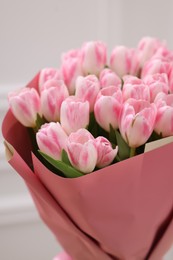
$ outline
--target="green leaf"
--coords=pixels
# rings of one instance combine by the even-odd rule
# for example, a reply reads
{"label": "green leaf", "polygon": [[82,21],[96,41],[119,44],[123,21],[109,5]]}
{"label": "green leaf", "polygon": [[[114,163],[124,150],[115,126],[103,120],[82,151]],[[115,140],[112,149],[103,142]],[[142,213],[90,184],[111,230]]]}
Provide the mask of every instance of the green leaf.
{"label": "green leaf", "polygon": [[97,131],[98,133],[97,121],[96,123],[94,112],[92,112],[91,114],[90,112],[90,118],[89,120],[88,131],[96,138],[98,135]]}
{"label": "green leaf", "polygon": [[130,152],[130,148],[126,142],[124,140],[118,130],[116,130],[115,132],[118,148],[118,153],[120,160],[123,160],[129,158]]}
{"label": "green leaf", "polygon": [[83,174],[82,173],[71,166],[62,161],[56,160],[52,158],[48,155],[44,153],[39,150],[38,152],[52,165],[57,169],[64,173],[65,177],[70,178],[74,178],[83,176]]}
{"label": "green leaf", "polygon": [[61,157],[62,155],[62,161],[66,164],[72,166],[68,157],[68,154],[67,153],[63,148],[62,152]]}

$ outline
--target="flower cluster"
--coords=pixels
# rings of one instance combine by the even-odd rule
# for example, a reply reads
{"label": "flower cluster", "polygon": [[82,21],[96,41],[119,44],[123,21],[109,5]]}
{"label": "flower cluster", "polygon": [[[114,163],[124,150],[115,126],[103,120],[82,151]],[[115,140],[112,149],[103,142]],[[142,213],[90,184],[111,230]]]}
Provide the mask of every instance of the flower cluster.
{"label": "flower cluster", "polygon": [[107,54],[107,49],[105,44],[101,42],[87,42],[79,49],[70,51],[62,55],[61,67],[59,69],[49,68],[42,69],[39,75],[38,89],[30,88],[25,88],[15,93],[9,94],[9,103],[12,111],[16,118],[25,126],[35,129],[37,143],[42,155],[56,166],[59,161],[58,167],[63,173],[70,169],[83,174],[92,172],[96,169],[104,167],[139,153],[143,152],[145,143],[152,140],[173,135],[173,52],[168,49],[165,43],[154,38],[146,37],[141,39],[136,48],[132,49],[125,46],[116,46],[111,53],[109,61]]}

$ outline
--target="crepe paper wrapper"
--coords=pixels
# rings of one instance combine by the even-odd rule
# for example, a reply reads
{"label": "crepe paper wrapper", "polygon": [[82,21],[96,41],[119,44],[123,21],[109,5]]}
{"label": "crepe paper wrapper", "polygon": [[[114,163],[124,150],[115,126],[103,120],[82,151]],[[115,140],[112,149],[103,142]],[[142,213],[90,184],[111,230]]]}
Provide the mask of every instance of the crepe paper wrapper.
{"label": "crepe paper wrapper", "polygon": [[[161,260],[173,244],[173,146],[173,142],[169,143],[158,148],[118,163],[81,177],[69,179],[60,177],[49,170],[31,153],[31,147],[29,138],[26,128],[21,125],[14,117],[9,110],[3,122],[2,130],[4,138],[14,149],[8,148],[12,153],[12,158],[8,161],[16,171],[21,175],[29,189],[39,213],[43,220],[54,234],[66,252],[75,260],[109,260],[114,259],[133,260],[140,259]],[[38,84],[38,74],[28,86],[37,88]]]}

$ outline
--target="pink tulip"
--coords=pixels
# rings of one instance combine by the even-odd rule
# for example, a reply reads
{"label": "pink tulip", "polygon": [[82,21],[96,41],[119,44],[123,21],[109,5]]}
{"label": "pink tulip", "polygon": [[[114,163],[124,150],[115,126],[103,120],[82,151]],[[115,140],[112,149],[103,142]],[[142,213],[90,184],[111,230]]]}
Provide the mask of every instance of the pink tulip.
{"label": "pink tulip", "polygon": [[169,81],[168,79],[169,83],[169,89],[170,93],[173,93],[173,66],[171,66],[170,72],[169,75],[169,79],[168,77]]}
{"label": "pink tulip", "polygon": [[61,69],[64,81],[68,88],[69,92],[71,95],[74,94],[75,90],[75,82],[77,77],[81,75],[83,75],[81,64],[81,54],[80,50],[71,50],[63,55],[62,58],[62,64]]}
{"label": "pink tulip", "polygon": [[162,92],[158,93],[154,101],[155,105],[156,103],[157,108],[161,108],[160,107],[168,105],[169,106],[173,106],[173,94],[166,94]]}
{"label": "pink tulip", "polygon": [[99,77],[100,83],[101,88],[112,86],[116,86],[121,87],[121,80],[117,74],[110,69],[106,69],[108,68],[104,69],[101,72]]}
{"label": "pink tulip", "polygon": [[119,126],[120,132],[123,138],[127,143],[130,147],[134,148],[138,147],[146,142],[152,133],[154,128],[155,121],[157,110],[155,104],[150,104],[149,102],[140,100],[131,99],[126,103],[124,103],[124,105],[122,109],[120,117]]}
{"label": "pink tulip", "polygon": [[93,171],[96,165],[97,161],[97,149],[95,144],[95,140],[88,130],[84,129],[80,129],[74,133],[71,133],[68,138],[67,145],[67,151],[69,159],[73,167],[84,173],[89,173]]}
{"label": "pink tulip", "polygon": [[152,59],[159,59],[166,62],[171,62],[172,64],[173,60],[173,52],[169,50],[164,46],[163,46],[159,48],[158,48],[154,55],[153,55]]}
{"label": "pink tulip", "polygon": [[52,79],[48,80],[44,83],[42,87],[42,91],[41,92],[45,90],[46,89],[48,89],[52,87],[56,87],[62,85],[64,85],[66,89],[67,89],[67,88],[63,80],[61,79]]}
{"label": "pink tulip", "polygon": [[62,80],[60,81],[52,80],[50,80],[46,82],[44,86],[45,89],[41,92],[41,104],[42,112],[46,120],[50,122],[50,121],[54,121],[55,122],[60,120],[60,110],[62,102],[69,96],[69,94],[67,88]]}
{"label": "pink tulip", "polygon": [[100,90],[97,96],[96,102],[101,96],[111,96],[115,98],[116,98],[121,104],[123,100],[122,99],[122,92],[120,88],[118,87],[120,86],[108,86],[110,87],[105,87],[101,89]]}
{"label": "pink tulip", "polygon": [[160,93],[156,96],[155,103],[157,107],[157,114],[156,119],[155,126],[154,130],[160,135],[161,133],[162,137],[172,136],[173,134],[173,94],[166,95],[165,93]]}
{"label": "pink tulip", "polygon": [[98,78],[94,75],[89,75],[85,77],[79,76],[76,81],[76,89],[75,96],[83,101],[88,101],[90,105],[90,111],[91,113],[94,109],[94,107],[95,101],[100,89],[100,84]]}
{"label": "pink tulip", "polygon": [[150,93],[149,88],[142,80],[137,78],[138,77],[130,76],[129,76],[124,78],[125,82],[124,80],[123,90],[122,88],[123,100],[125,101],[129,99],[129,98],[133,98],[139,100],[143,100],[150,101]]}
{"label": "pink tulip", "polygon": [[67,135],[66,134],[59,123],[52,122],[50,123],[44,124],[37,133],[36,136],[37,143],[40,150],[48,155],[53,158],[57,160],[61,160],[61,158],[62,150],[67,148],[66,147]]}
{"label": "pink tulip", "polygon": [[168,81],[168,79],[167,74],[163,73],[162,74],[156,73],[158,74],[149,75],[145,76],[143,80],[145,84],[149,87],[150,95],[150,101],[153,102],[156,96],[159,92],[165,92],[163,93],[167,94],[169,90]]}
{"label": "pink tulip", "polygon": [[144,64],[143,69],[142,67],[141,78],[143,78],[148,75],[152,75],[154,74],[161,73],[159,74],[166,73],[168,76],[171,68],[171,64],[168,62],[163,61],[159,59],[152,59],[150,60]]}
{"label": "pink tulip", "polygon": [[110,130],[110,124],[115,129],[119,128],[118,127],[118,124],[119,116],[122,105],[122,94],[121,90],[117,87],[113,86],[109,86],[111,87],[104,88],[101,90],[96,101],[94,108],[94,112],[96,120],[101,127],[105,130],[109,132]]}
{"label": "pink tulip", "polygon": [[60,70],[53,68],[44,68],[46,69],[42,69],[40,72],[39,77],[39,87],[40,93],[43,89],[43,85],[49,80],[55,79],[56,80],[60,80],[62,79],[62,75],[60,71]]}
{"label": "pink tulip", "polygon": [[24,88],[17,92],[10,93],[8,97],[9,101],[10,109],[11,107],[12,112],[18,121],[23,125],[27,127],[32,127],[33,129],[36,125],[37,114],[39,114],[41,117],[41,111],[40,98],[38,92],[33,88]]}
{"label": "pink tulip", "polygon": [[111,143],[104,137],[100,136],[96,138],[95,141],[97,149],[98,158],[97,159],[97,166],[98,168],[102,168],[106,166],[110,165],[116,156],[118,151],[118,146],[114,149],[113,150]]}
{"label": "pink tulip", "polygon": [[70,97],[63,101],[61,106],[60,115],[60,121],[63,128],[69,136],[70,132],[71,133],[76,131],[81,128],[85,128],[88,126],[89,122],[89,102],[87,101],[83,102],[83,101],[79,99],[74,96],[70,96]]}
{"label": "pink tulip", "polygon": [[72,258],[64,251],[62,252],[53,258],[53,260],[72,260]]}
{"label": "pink tulip", "polygon": [[82,67],[84,74],[85,75],[92,74],[99,75],[100,71],[104,68],[106,64],[107,54],[107,50],[105,44],[101,42],[97,41],[90,41],[92,42],[87,42],[83,45],[81,49],[82,57]]}
{"label": "pink tulip", "polygon": [[139,68],[138,54],[136,50],[134,49],[130,49],[124,46],[116,46],[113,50],[111,54],[110,61],[110,68],[120,77],[121,77],[127,74],[136,75],[138,74]]}
{"label": "pink tulip", "polygon": [[160,42],[158,39],[150,37],[146,37],[142,38],[138,44],[138,49],[140,52],[140,56],[139,54],[140,59],[140,63],[142,67],[143,66],[145,62],[149,60],[157,51],[159,47],[165,46],[165,43]]}
{"label": "pink tulip", "polygon": [[129,84],[127,83],[132,84],[137,84],[138,85],[143,83],[143,81],[139,78],[137,76],[129,75],[124,75],[126,76],[122,76],[124,77],[122,78],[124,82],[124,83]]}

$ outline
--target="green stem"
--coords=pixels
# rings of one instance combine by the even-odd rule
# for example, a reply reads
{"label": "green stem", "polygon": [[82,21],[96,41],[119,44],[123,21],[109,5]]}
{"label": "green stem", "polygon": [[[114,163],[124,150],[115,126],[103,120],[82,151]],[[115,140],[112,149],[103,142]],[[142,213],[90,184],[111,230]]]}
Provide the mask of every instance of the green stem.
{"label": "green stem", "polygon": [[132,147],[130,149],[130,157],[131,157],[135,156],[136,152],[136,148]]}

